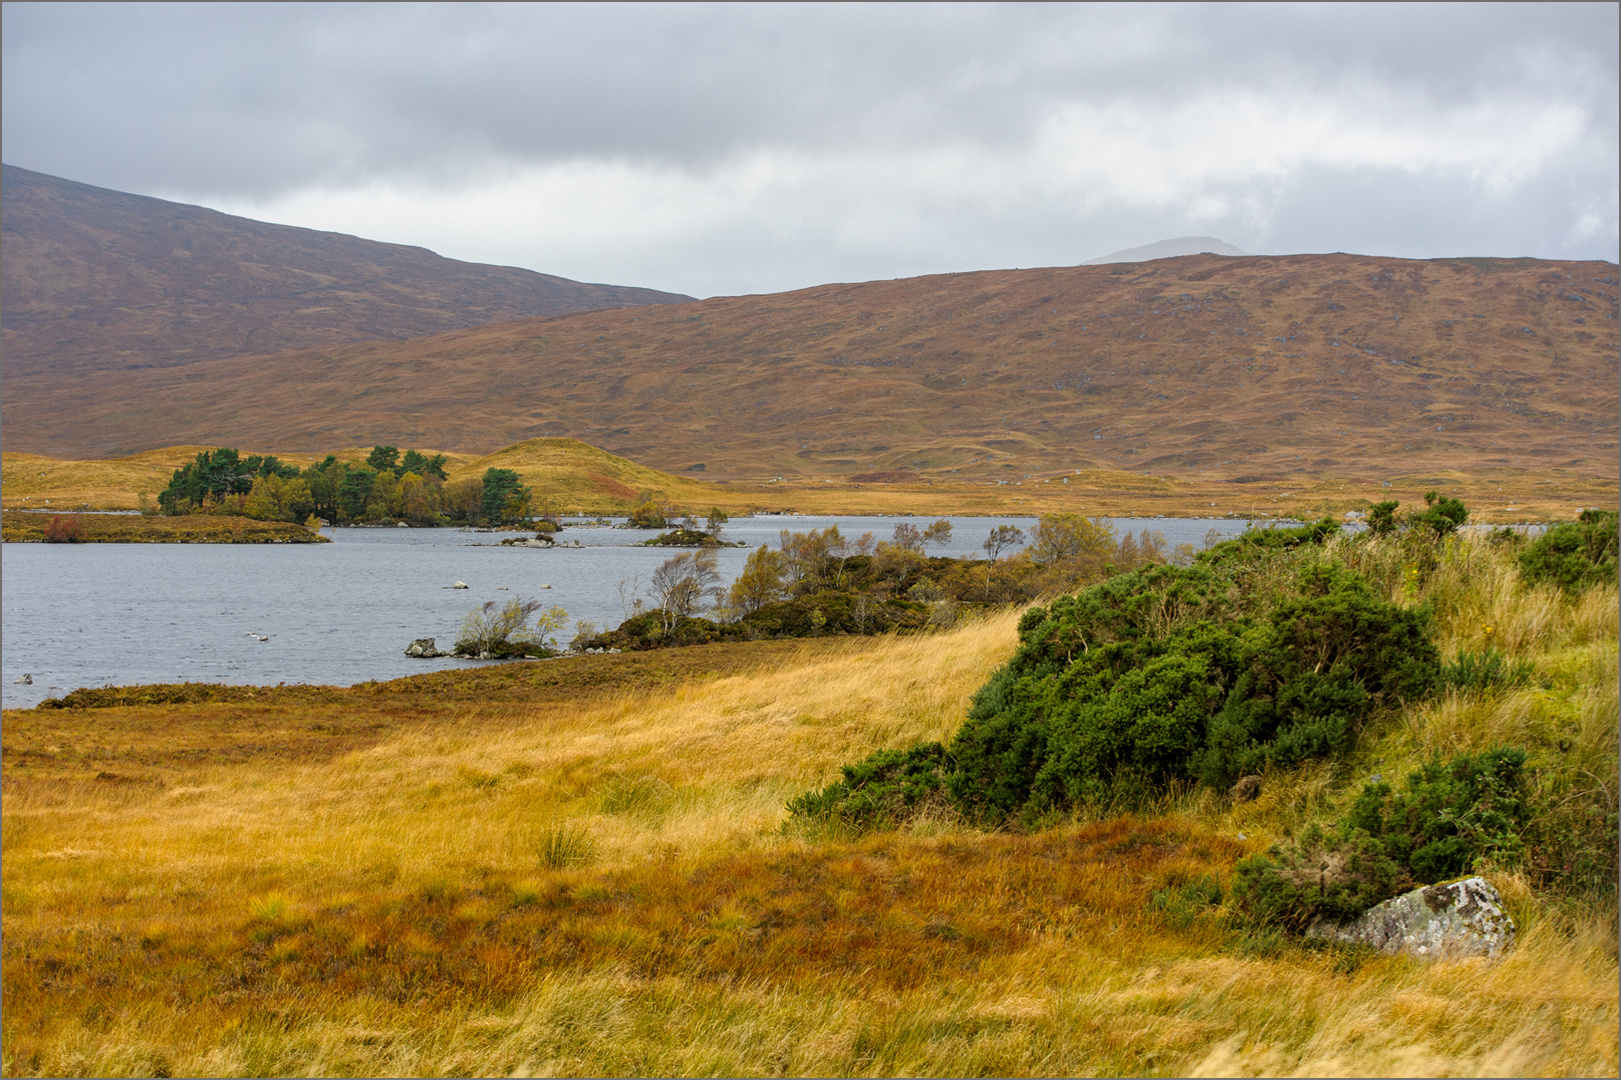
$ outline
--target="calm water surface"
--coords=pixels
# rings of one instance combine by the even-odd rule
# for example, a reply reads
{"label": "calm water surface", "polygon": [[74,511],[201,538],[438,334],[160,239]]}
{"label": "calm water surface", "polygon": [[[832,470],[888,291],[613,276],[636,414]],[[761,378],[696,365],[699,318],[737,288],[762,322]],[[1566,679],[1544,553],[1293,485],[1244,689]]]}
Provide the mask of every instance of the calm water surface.
{"label": "calm water surface", "polygon": [[[6,708],[25,707],[80,687],[190,681],[264,685],[286,682],[344,685],[466,665],[468,660],[410,660],[402,651],[416,637],[434,637],[448,649],[468,611],[488,600],[533,596],[568,610],[571,625],[557,636],[567,642],[575,620],[590,620],[603,629],[619,624],[628,604],[672,551],[631,546],[654,533],[606,528],[568,528],[559,536],[583,548],[531,549],[498,547],[502,535],[449,529],[348,529],[325,530],[334,543],[318,545],[9,544],[0,549],[0,695]],[[835,524],[852,539],[865,531],[887,540],[898,522],[926,525],[924,518],[763,516],[734,520],[724,535],[752,546],[776,542],[781,528],[803,531]],[[1192,519],[1118,519],[1116,530],[1155,529],[1171,543],[1202,543],[1211,528],[1227,536],[1245,529],[1244,521]],[[1035,518],[954,518],[954,542],[942,554],[977,555],[989,529],[1008,523],[1028,532]],[[727,585],[741,569],[749,548],[720,549],[719,568]],[[446,588],[458,579],[470,585],[467,591]],[[32,686],[14,682],[25,672],[33,675]]]}

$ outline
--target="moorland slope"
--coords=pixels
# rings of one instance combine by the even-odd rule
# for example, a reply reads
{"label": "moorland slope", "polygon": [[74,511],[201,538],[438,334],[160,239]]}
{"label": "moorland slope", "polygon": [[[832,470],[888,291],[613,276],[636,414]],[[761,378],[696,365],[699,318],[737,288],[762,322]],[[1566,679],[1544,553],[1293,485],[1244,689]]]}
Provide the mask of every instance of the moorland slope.
{"label": "moorland slope", "polygon": [[1132,264],[955,274],[510,322],[427,337],[197,362],[182,368],[110,371],[88,379],[8,376],[3,409],[8,448],[68,457],[109,456],[180,442],[274,446],[280,453],[377,442],[480,453],[535,436],[572,436],[660,470],[726,478],[823,477],[861,481],[999,480],[1099,467],[1200,480],[1280,482],[1324,475],[1366,481],[1449,471],[1482,476],[1534,473],[1614,483],[1617,472],[1617,269],[1612,263],[1487,259],[1417,261],[1346,255],[1276,257],[1193,256]]}
{"label": "moorland slope", "polygon": [[198,207],[98,188],[7,165],[0,168],[0,217],[3,221],[3,279],[4,375],[89,376],[99,372],[175,366],[198,360],[376,339],[399,339],[500,321],[631,305],[687,301],[690,297],[646,289],[587,284],[523,269],[459,262],[420,248],[256,221]]}

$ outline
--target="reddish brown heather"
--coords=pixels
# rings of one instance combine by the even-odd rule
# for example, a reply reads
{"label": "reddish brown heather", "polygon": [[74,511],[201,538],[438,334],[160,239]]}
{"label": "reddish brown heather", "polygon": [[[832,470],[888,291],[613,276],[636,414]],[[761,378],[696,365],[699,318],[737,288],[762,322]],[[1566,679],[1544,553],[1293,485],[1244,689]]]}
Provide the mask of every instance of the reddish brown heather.
{"label": "reddish brown heather", "polygon": [[8,449],[97,457],[169,444],[212,442],[308,451],[375,442],[483,453],[534,435],[570,436],[673,473],[704,463],[706,478],[832,477],[910,471],[928,479],[1021,479],[1095,466],[1193,479],[1272,480],[1333,476],[1373,482],[1445,469],[1461,473],[1553,470],[1614,484],[1617,473],[1617,270],[1613,264],[1484,259],[1417,261],[1344,255],[1240,258],[1196,256],[1137,264],[955,274],[514,322],[429,337],[199,362],[169,369],[118,371],[78,380],[54,373],[9,376],[3,400]]}
{"label": "reddish brown heather", "polygon": [[195,360],[376,339],[400,339],[517,318],[691,299],[654,290],[587,284],[523,269],[461,262],[415,247],[250,220],[199,207],[104,189],[5,165],[0,191],[4,206],[3,295],[4,373],[8,380],[25,374],[94,376],[98,372],[184,365]]}

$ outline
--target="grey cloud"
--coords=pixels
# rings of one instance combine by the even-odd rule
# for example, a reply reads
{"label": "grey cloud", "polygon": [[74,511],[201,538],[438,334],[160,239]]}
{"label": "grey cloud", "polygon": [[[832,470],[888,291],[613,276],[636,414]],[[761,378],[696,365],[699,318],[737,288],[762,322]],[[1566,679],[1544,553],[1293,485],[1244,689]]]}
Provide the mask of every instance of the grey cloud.
{"label": "grey cloud", "polygon": [[1578,100],[1584,108],[1614,117],[1616,11],[1612,5],[1064,7],[1060,6],[794,7],[316,5],[312,6],[6,5],[4,17],[4,124],[7,161],[87,180],[263,196],[313,183],[349,183],[378,174],[445,183],[507,164],[608,156],[703,167],[749,146],[893,145],[963,140],[992,149],[1020,142],[1055,105],[1070,100],[1173,100],[1233,85],[1288,95],[1313,86],[1368,93],[1379,107],[1411,108],[1504,93]]}
{"label": "grey cloud", "polygon": [[[382,185],[444,198],[461,199],[541,165],[621,163],[642,174],[734,182],[756,154],[852,163],[849,177],[777,181],[726,219],[652,239],[603,215],[599,231],[571,248],[519,228],[479,250],[429,223],[401,221],[376,238],[426,244],[455,257],[507,262],[588,279],[631,282],[703,295],[992,266],[1063,264],[1170,236],[1210,233],[1251,251],[1346,250],[1417,256],[1463,253],[1616,258],[1618,10],[1614,4],[1159,5],[3,5],[0,119],[6,162],[109,187],[234,206],[242,213],[308,192]],[[1556,111],[1581,118],[1577,141],[1499,191],[1464,166],[1409,168],[1303,161],[1281,174],[1201,178],[1158,206],[1042,181],[1042,141],[1068,109],[1135,109],[1148,116],[1231,99],[1331,109],[1375,133],[1425,118],[1438,131],[1471,109],[1490,113],[1503,142],[1531,141],[1535,132],[1510,130]],[[906,164],[939,153],[972,163],[1007,162],[1007,184],[991,192],[974,176],[923,177],[904,193],[895,190]],[[1142,134],[1144,152],[1179,154],[1174,126]],[[1601,226],[1578,237],[1572,225],[1596,212]],[[350,231],[341,221],[297,222]],[[880,223],[859,236],[852,219]]]}

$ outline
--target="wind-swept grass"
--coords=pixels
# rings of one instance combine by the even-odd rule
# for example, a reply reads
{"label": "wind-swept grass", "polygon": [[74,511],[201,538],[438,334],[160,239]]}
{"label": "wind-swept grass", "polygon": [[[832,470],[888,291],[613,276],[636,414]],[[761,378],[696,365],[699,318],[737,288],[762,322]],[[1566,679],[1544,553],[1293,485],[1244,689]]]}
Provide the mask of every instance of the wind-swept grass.
{"label": "wind-swept grass", "polygon": [[[1032,834],[982,833],[940,816],[895,832],[855,837],[784,829],[784,803],[875,749],[950,737],[972,694],[1013,649],[1017,616],[1007,613],[936,635],[705,647],[632,657],[587,657],[339,691],[292,688],[104,707],[5,714],[3,1067],[7,1073],[144,1074],[1234,1073],[1613,1073],[1617,1066],[1615,891],[1536,865],[1495,874],[1522,932],[1504,961],[1424,964],[1234,932],[1216,907],[1174,913],[1152,900],[1206,876],[1223,883],[1236,859],[1339,807],[1366,773],[1511,738],[1533,750],[1544,806],[1593,807],[1614,796],[1616,723],[1615,590],[1570,599],[1520,586],[1508,555],[1471,540],[1426,570],[1412,601],[1436,603],[1443,656],[1494,645],[1533,668],[1524,685],[1455,691],[1380,721],[1348,764],[1310,766],[1266,778],[1260,799],[1240,806],[1207,789],[1173,794],[1154,815],[1065,821]],[[1386,561],[1390,589],[1403,590],[1401,552],[1364,553]]]}

